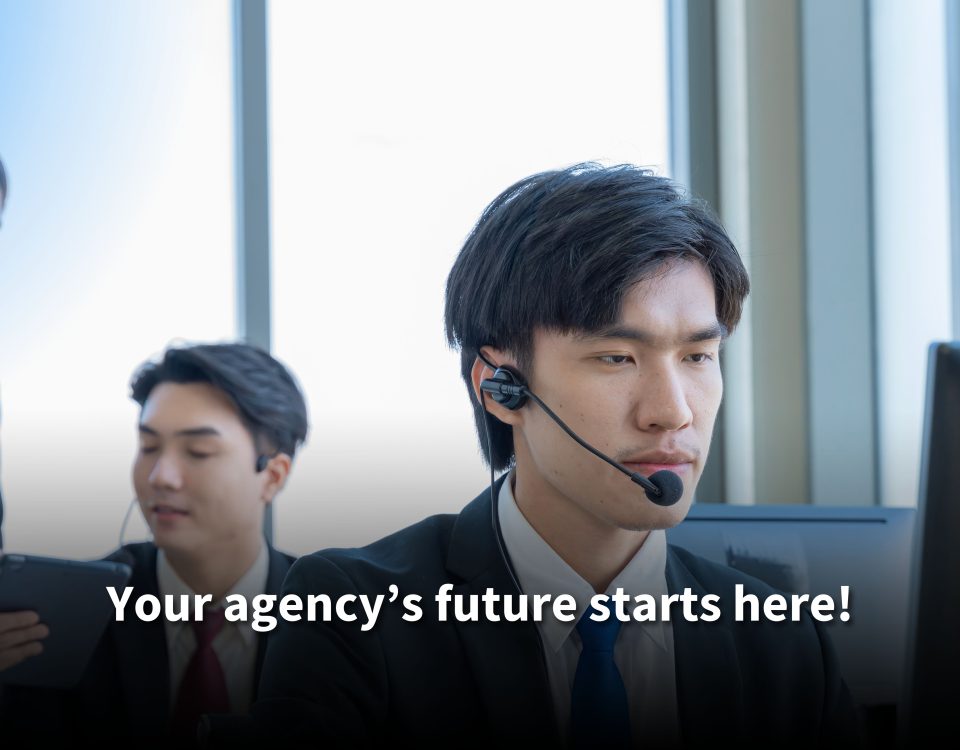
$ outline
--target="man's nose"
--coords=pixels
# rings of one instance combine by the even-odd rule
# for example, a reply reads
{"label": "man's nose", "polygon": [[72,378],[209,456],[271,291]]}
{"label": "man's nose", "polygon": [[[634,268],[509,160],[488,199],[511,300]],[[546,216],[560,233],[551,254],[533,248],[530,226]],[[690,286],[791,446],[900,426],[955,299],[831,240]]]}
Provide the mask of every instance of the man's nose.
{"label": "man's nose", "polygon": [[637,419],[640,429],[647,431],[676,431],[688,426],[692,421],[693,413],[690,407],[686,385],[682,374],[673,365],[665,365],[640,379],[640,395]]}
{"label": "man's nose", "polygon": [[177,490],[181,489],[182,483],[182,474],[178,462],[171,457],[164,454],[160,454],[149,475],[148,480],[151,486],[158,489],[173,490]]}

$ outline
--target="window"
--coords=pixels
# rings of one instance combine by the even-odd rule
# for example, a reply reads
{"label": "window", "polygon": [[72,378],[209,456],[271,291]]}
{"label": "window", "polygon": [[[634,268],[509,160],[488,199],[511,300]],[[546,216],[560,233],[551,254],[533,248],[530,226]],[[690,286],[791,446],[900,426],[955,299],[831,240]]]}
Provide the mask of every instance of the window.
{"label": "window", "polygon": [[668,142],[665,5],[658,0],[590,5],[569,2],[485,2],[466,12],[463,5],[438,2],[325,4],[283,1],[269,6],[273,257],[274,351],[299,375],[311,409],[312,435],[275,510],[276,542],[297,554],[326,546],[362,544],[433,512],[456,512],[490,481],[479,453],[468,395],[459,376],[459,358],[444,346],[442,312],[445,277],[463,241],[485,205],[512,182],[531,173],[586,160],[639,163],[666,172]]}
{"label": "window", "polygon": [[[220,339],[234,337],[234,262],[232,98],[229,3],[108,1],[85,3],[5,3],[0,17],[0,89],[3,93],[0,147],[11,185],[0,238],[0,372],[3,400],[4,537],[8,549],[61,556],[96,557],[112,549],[132,493],[128,470],[136,447],[136,406],[128,399],[128,383],[135,366],[176,339]],[[142,527],[136,517],[130,536],[142,535]]]}

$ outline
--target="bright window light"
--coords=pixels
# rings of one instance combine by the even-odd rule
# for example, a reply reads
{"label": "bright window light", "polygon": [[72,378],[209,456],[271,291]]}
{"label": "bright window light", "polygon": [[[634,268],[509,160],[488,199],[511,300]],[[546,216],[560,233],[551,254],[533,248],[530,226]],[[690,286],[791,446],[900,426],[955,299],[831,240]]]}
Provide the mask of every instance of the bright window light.
{"label": "bright window light", "polygon": [[272,191],[274,350],[300,377],[311,409],[312,436],[275,511],[276,544],[299,554],[326,546],[363,544],[433,512],[456,512],[485,487],[489,479],[480,457],[467,391],[459,376],[459,359],[443,343],[442,314],[444,280],[461,244],[486,204],[511,183],[528,174],[587,160],[644,164],[666,174],[668,139],[665,6],[663,2],[489,2],[323,3],[282,1],[269,5]]}

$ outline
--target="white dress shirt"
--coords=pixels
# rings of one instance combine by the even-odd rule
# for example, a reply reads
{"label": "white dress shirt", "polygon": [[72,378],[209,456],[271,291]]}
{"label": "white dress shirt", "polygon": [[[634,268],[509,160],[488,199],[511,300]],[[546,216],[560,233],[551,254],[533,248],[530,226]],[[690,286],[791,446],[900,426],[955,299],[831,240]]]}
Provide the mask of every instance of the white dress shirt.
{"label": "white dress shirt", "polygon": [[[595,592],[590,584],[580,576],[544,541],[519,510],[512,492],[512,473],[503,483],[499,494],[498,515],[506,549],[524,594],[571,594],[578,603],[576,619],[570,622],[557,621],[547,609],[547,617],[537,624],[545,651],[547,670],[561,737],[569,742],[571,697],[581,646],[576,624],[587,609]],[[673,634],[672,624],[658,621],[649,623],[627,622],[622,624],[614,649],[614,659],[625,685],[630,715],[632,739],[636,745],[659,746],[676,744],[679,740]],[[619,587],[628,595],[651,594],[657,598],[666,593],[666,536],[663,530],[652,530],[635,555],[612,582],[605,593],[611,594]]]}
{"label": "white dress shirt", "polygon": [[[232,713],[246,713],[254,696],[254,681],[258,643],[258,635],[249,622],[225,622],[212,644],[224,673]],[[170,705],[173,712],[182,678],[196,649],[196,640],[191,622],[171,622],[164,619],[170,679]],[[265,593],[269,570],[269,554],[265,541],[255,562],[225,596],[236,594],[245,597],[248,603],[248,611],[252,611],[252,601],[255,596]],[[161,596],[188,594],[192,598],[195,592],[178,576],[165,556],[163,550],[159,550],[157,562],[158,585]],[[210,606],[227,606],[225,600]],[[175,603],[179,610],[180,599],[176,598]]]}

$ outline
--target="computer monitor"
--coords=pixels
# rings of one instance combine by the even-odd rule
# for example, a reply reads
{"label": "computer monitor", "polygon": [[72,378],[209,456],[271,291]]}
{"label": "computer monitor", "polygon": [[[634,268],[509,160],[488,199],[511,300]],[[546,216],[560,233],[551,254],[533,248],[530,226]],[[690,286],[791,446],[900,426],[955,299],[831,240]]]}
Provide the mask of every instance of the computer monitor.
{"label": "computer monitor", "polygon": [[902,697],[912,548],[915,513],[913,508],[816,506],[812,505],[739,505],[695,504],[684,522],[668,532],[668,541],[701,556],[746,572],[787,593],[828,594],[839,604],[841,586],[850,586],[850,621],[835,620],[825,625],[836,650],[843,675],[855,701],[867,715],[873,731],[894,732],[896,707]]}
{"label": "computer monitor", "polygon": [[911,745],[953,736],[960,710],[960,342],[932,344],[929,351],[928,376],[915,553],[912,569],[912,594],[908,633],[907,690],[904,702],[906,715],[904,741]]}

